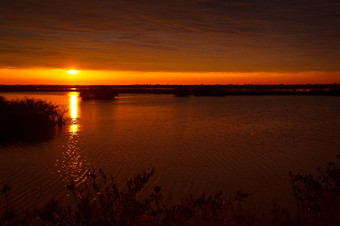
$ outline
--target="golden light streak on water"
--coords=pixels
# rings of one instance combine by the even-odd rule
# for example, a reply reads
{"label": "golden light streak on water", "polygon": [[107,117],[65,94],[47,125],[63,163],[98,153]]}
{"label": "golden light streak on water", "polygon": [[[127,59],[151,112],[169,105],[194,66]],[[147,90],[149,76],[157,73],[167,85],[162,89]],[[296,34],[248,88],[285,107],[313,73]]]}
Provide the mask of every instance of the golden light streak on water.
{"label": "golden light streak on water", "polygon": [[75,134],[73,133],[77,133],[79,130],[79,125],[77,124],[72,124],[71,126],[70,124],[69,132]]}
{"label": "golden light streak on water", "polygon": [[79,142],[79,132],[80,124],[79,126],[80,110],[80,98],[78,92],[71,92],[67,94],[69,98],[68,102],[69,116],[71,119],[71,123],[68,128],[68,138],[66,144],[62,148],[64,149],[60,157],[56,161],[55,165],[58,169],[59,174],[66,185],[70,184],[72,180],[77,184],[82,183],[86,178],[86,173],[89,169],[89,163],[81,152]]}
{"label": "golden light streak on water", "polygon": [[79,93],[75,92],[71,92],[70,94],[69,92],[69,109],[71,121],[72,124],[70,125],[69,130],[70,133],[77,133],[79,130],[79,126],[77,120],[79,117]]}
{"label": "golden light streak on water", "polygon": [[78,94],[76,93],[70,93],[70,102],[69,106],[70,110],[70,115],[71,119],[77,119],[78,117]]}

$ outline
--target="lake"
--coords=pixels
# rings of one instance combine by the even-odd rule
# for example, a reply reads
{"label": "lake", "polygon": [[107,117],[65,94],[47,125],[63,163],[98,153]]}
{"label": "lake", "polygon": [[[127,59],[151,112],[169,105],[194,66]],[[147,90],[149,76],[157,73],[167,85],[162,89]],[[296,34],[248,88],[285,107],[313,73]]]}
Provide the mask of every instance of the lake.
{"label": "lake", "polygon": [[45,201],[50,197],[61,199],[67,195],[66,184],[73,180],[81,184],[84,180],[84,174],[90,169],[101,169],[113,176],[122,188],[126,180],[145,170],[155,167],[155,173],[146,189],[146,193],[156,185],[160,185],[164,194],[171,193],[177,199],[189,194],[213,193],[221,189],[226,197],[231,197],[234,192],[240,189],[252,193],[251,200],[260,208],[271,205],[272,201],[277,200],[284,206],[289,207],[295,204],[290,185],[289,171],[296,173],[315,173],[317,167],[325,167],[327,162],[336,160],[340,145],[340,97],[314,96],[240,96],[218,97],[191,97],[181,98],[170,95],[125,94],[112,101],[82,101],[76,92],[46,92],[42,93],[0,93],[7,99],[31,97],[50,101],[68,109],[67,115],[69,119],[65,127],[54,138],[40,143],[28,144],[12,144],[0,148],[0,185],[9,184],[12,188],[10,195],[12,204],[20,206],[28,206]]}

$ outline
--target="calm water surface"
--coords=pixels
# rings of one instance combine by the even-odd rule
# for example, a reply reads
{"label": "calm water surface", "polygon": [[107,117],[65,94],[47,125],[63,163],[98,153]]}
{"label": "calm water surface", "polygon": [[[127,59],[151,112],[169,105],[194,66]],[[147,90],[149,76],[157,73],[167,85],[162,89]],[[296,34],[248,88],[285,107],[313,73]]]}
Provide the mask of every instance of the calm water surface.
{"label": "calm water surface", "polygon": [[287,207],[294,204],[288,176],[289,171],[300,173],[314,172],[317,166],[323,167],[329,161],[335,160],[340,148],[340,97],[304,96],[264,96],[200,97],[178,98],[171,95],[122,95],[115,101],[81,101],[77,92],[66,93],[5,93],[1,95],[8,99],[15,99],[27,96],[50,101],[68,109],[69,120],[66,127],[54,138],[42,143],[10,145],[0,149],[0,185],[10,184],[12,188],[11,195],[12,203],[23,206],[41,202],[51,197],[63,198],[67,193],[65,186],[71,179],[81,183],[87,170],[100,168],[114,176],[118,184],[123,186],[126,180],[147,169],[155,167],[156,172],[146,190],[160,184],[164,193],[199,195],[203,192],[212,193],[221,189],[228,198],[237,190],[241,189],[252,193],[252,200],[260,207],[269,205],[275,199]]}

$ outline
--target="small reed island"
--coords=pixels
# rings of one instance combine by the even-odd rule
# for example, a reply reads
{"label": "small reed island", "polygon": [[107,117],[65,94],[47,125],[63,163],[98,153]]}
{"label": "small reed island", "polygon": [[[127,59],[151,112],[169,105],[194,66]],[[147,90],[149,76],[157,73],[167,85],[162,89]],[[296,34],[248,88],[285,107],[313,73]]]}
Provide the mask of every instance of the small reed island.
{"label": "small reed island", "polygon": [[99,100],[111,100],[115,99],[118,95],[118,93],[109,86],[104,86],[102,87],[96,87],[87,89],[80,92],[80,96],[82,99],[83,100],[94,100],[92,99]]}

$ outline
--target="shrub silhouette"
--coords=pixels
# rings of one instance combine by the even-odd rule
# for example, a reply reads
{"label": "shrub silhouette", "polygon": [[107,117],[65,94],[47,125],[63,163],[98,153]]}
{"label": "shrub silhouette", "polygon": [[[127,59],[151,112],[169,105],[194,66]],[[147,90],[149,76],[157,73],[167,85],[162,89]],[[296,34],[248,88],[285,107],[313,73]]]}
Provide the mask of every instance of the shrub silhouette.
{"label": "shrub silhouette", "polygon": [[139,195],[154,173],[154,170],[146,171],[127,181],[125,189],[119,189],[116,185],[113,177],[101,171],[90,171],[86,174],[87,179],[83,184],[78,184],[72,181],[67,187],[73,197],[74,201],[71,205],[63,204],[53,199],[40,206],[17,211],[10,205],[9,197],[10,187],[6,184],[2,190],[7,204],[0,216],[0,224],[16,225],[20,224],[31,225],[339,225],[339,163],[330,163],[325,171],[319,170],[319,176],[315,179],[310,175],[295,175],[291,173],[292,187],[301,211],[295,215],[291,215],[277,204],[262,214],[245,209],[243,203],[250,194],[239,191],[230,199],[223,198],[222,192],[207,196],[204,194],[197,198],[190,196],[185,198],[179,203],[173,203],[164,197],[159,186],[155,186],[154,190],[144,198]]}
{"label": "shrub silhouette", "polygon": [[1,97],[0,100],[0,144],[4,144],[16,141],[36,141],[51,137],[55,134],[56,126],[62,126],[64,123],[64,116],[65,110],[60,109],[57,105],[52,104],[45,101],[26,98],[21,100],[8,101]]}
{"label": "shrub silhouette", "polygon": [[338,155],[337,163],[329,162],[327,167],[324,171],[318,168],[318,174],[316,177],[312,174],[302,175],[295,175],[290,172],[292,187],[297,203],[300,213],[304,217],[306,217],[315,220],[316,219],[321,222],[339,222],[340,213],[339,209],[340,199],[340,155]]}

